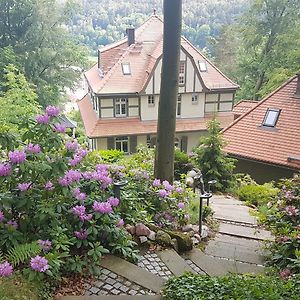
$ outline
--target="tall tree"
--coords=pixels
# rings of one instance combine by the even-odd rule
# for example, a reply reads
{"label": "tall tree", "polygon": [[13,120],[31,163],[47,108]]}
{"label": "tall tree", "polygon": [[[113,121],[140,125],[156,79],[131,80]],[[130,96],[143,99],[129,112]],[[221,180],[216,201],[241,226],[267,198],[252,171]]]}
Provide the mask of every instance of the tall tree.
{"label": "tall tree", "polygon": [[162,69],[159,106],[158,115],[157,144],[155,163],[155,174],[156,178],[167,180],[173,183],[174,175],[174,146],[175,138],[176,116],[176,110],[178,94],[178,77],[181,39],[182,7],[182,0],[164,0],[164,32],[163,48]]}
{"label": "tall tree", "polygon": [[[261,91],[264,86],[270,80],[272,71],[283,63],[288,52],[291,52],[295,50],[294,46],[296,41],[300,38],[299,32],[300,0],[255,0],[249,12],[245,14],[241,20],[242,46],[239,55],[239,61],[242,81],[241,83],[243,96],[250,98],[257,99],[261,97]],[[284,47],[283,38],[287,33],[290,37],[290,44],[287,49]],[[291,70],[294,66],[289,66]],[[297,31],[294,30],[298,27]]]}
{"label": "tall tree", "polygon": [[79,77],[80,69],[85,66],[85,51],[71,35],[64,24],[74,15],[74,5],[69,1],[60,2],[55,0],[0,0],[0,48],[11,47],[15,55],[17,62],[22,68],[27,80],[36,85],[36,89],[39,96],[39,100],[42,105],[57,102],[66,87],[72,88]]}

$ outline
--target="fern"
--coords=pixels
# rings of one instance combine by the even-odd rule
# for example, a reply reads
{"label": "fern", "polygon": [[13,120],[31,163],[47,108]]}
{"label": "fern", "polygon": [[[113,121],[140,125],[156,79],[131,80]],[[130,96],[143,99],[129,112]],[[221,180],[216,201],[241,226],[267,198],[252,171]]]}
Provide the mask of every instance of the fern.
{"label": "fern", "polygon": [[24,262],[30,258],[37,255],[41,252],[41,249],[37,242],[33,242],[31,243],[30,243],[19,245],[8,251],[8,253],[6,256],[7,260],[15,266],[19,264]]}
{"label": "fern", "polygon": [[1,264],[4,260],[4,256],[2,252],[1,251],[0,249],[0,262]]}

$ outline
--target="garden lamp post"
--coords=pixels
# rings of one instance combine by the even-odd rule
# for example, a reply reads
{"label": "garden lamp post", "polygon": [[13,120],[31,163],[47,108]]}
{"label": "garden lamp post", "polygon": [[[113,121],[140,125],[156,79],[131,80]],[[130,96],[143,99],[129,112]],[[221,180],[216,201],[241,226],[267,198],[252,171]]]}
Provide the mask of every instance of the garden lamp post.
{"label": "garden lamp post", "polygon": [[117,181],[113,182],[113,189],[114,197],[119,199],[120,200],[121,193],[121,189],[122,187],[127,185],[128,183],[128,181],[126,180],[119,180],[121,181]]}

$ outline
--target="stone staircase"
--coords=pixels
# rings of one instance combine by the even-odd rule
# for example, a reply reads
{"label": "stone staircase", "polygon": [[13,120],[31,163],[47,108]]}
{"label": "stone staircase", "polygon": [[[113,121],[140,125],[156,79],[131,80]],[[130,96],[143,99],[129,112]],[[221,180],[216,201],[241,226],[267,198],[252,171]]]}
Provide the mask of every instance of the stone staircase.
{"label": "stone staircase", "polygon": [[229,199],[217,196],[212,199],[211,205],[215,212],[215,218],[220,221],[220,226],[219,231],[213,240],[210,240],[204,252],[199,249],[195,248],[191,251],[182,255],[170,249],[156,252],[147,252],[142,255],[140,260],[136,265],[114,256],[107,256],[102,259],[101,264],[101,275],[96,278],[94,282],[85,282],[85,296],[67,296],[61,297],[61,300],[156,300],[161,299],[161,291],[167,279],[174,275],[179,276],[185,272],[213,276],[221,276],[230,273],[246,274],[245,273],[259,274],[264,272],[264,241],[273,239],[269,232],[259,228],[254,217],[250,216],[249,209],[236,199]]}

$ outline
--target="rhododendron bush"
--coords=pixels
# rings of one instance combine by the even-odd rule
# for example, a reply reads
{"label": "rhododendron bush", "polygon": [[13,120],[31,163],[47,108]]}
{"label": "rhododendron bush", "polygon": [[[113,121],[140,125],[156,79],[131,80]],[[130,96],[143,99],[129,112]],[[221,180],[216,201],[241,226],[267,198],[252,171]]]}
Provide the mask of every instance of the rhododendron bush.
{"label": "rhododendron bush", "polygon": [[278,197],[268,204],[269,210],[268,214],[266,217],[266,223],[274,233],[276,238],[274,243],[271,243],[270,248],[271,253],[270,257],[270,261],[274,267],[278,269],[282,277],[288,277],[296,273],[300,274],[300,179],[299,175],[296,175],[291,179],[281,181],[281,190]]}
{"label": "rhododendron bush", "polygon": [[[95,157],[75,140],[65,134],[65,128],[59,123],[57,107],[48,106],[44,113],[36,116],[34,120],[27,120],[20,124],[22,136],[0,133],[0,248],[0,277],[9,277],[18,269],[31,279],[55,278],[59,279],[61,275],[70,272],[84,272],[97,273],[100,260],[102,255],[110,252],[132,260],[137,259],[137,251],[133,249],[136,244],[124,228],[126,224],[134,224],[138,222],[154,222],[159,226],[177,229],[189,219],[185,211],[185,203],[191,193],[179,182],[172,184],[152,178],[152,150],[140,149],[138,153],[130,157],[124,166],[95,163]],[[129,183],[123,188],[121,200],[114,196],[114,182],[125,178]]]}
{"label": "rhododendron bush", "polygon": [[80,272],[87,270],[91,272],[97,272],[97,267],[102,254],[123,250],[118,245],[125,247],[127,257],[134,259],[136,255],[133,249],[135,243],[130,240],[127,233],[123,227],[124,223],[120,216],[119,210],[120,200],[113,197],[113,182],[120,174],[119,170],[111,166],[98,164],[92,165],[84,162],[89,152],[82,147],[74,140],[65,135],[63,126],[59,124],[58,116],[59,110],[55,107],[46,107],[46,113],[36,116],[35,120],[28,120],[21,125],[23,136],[14,136],[10,134],[1,133],[0,174],[0,276],[10,276],[16,270],[20,269],[31,277],[40,276],[58,276],[63,272],[71,271]]}

